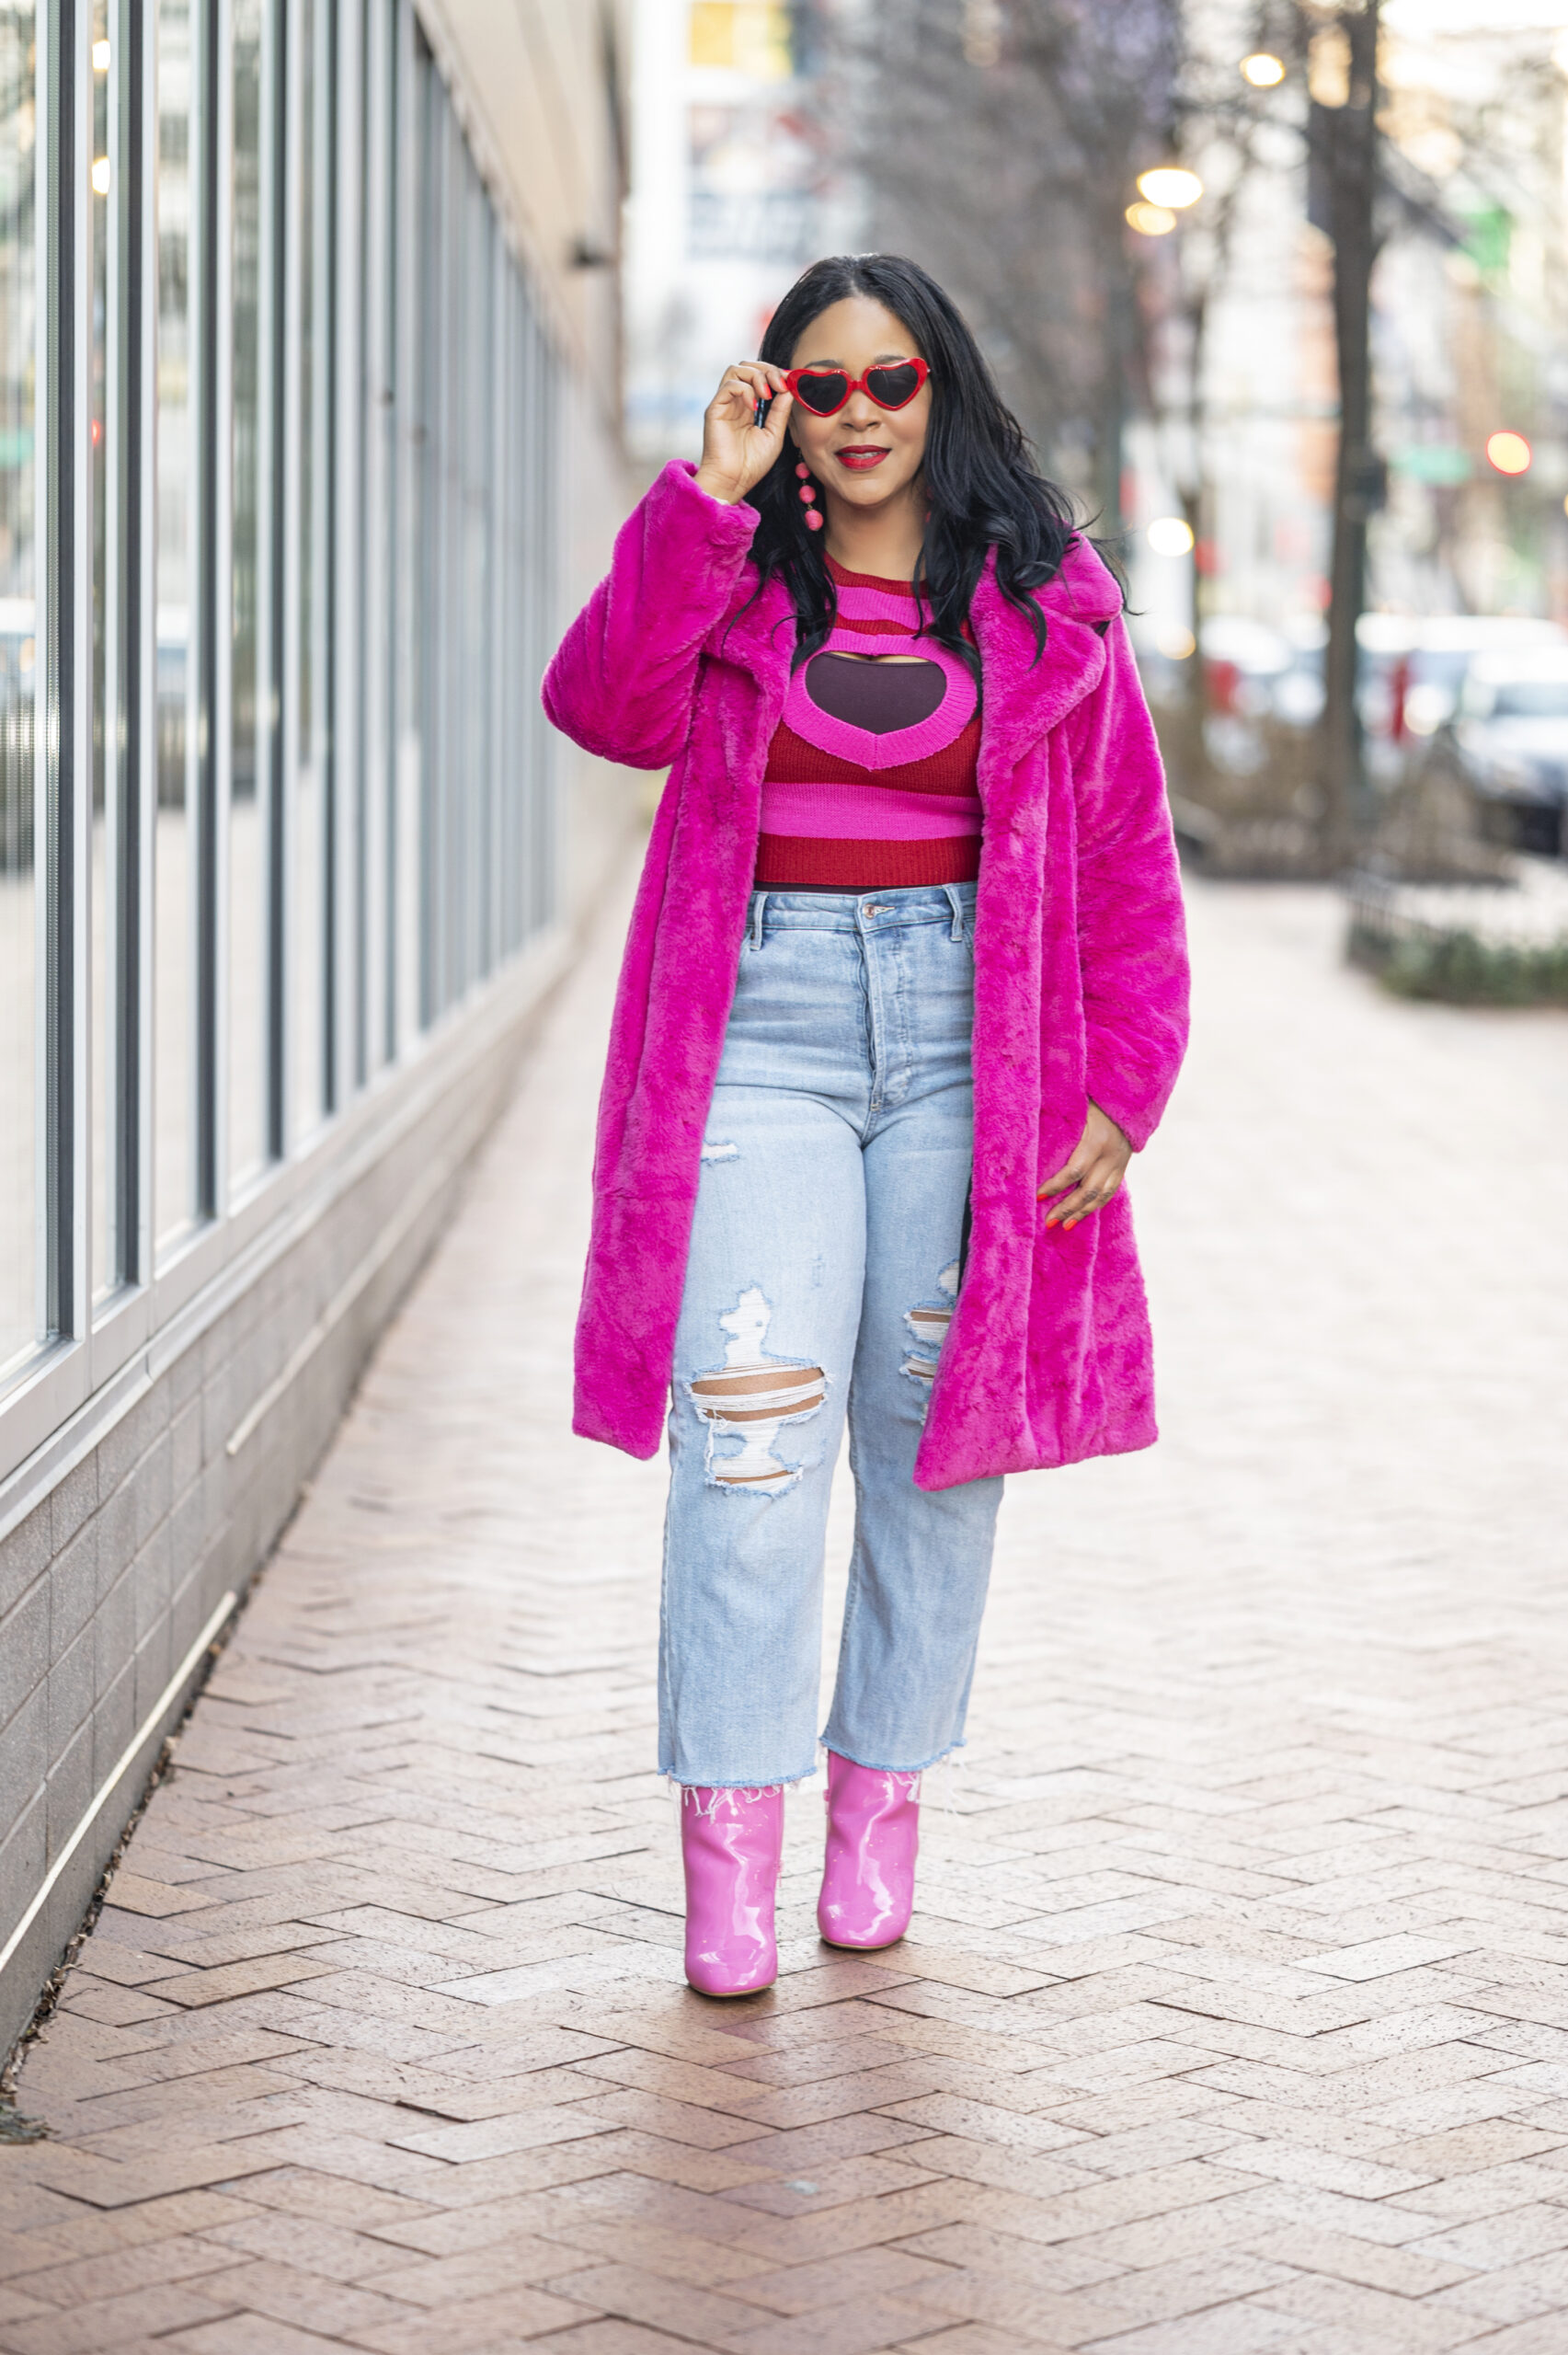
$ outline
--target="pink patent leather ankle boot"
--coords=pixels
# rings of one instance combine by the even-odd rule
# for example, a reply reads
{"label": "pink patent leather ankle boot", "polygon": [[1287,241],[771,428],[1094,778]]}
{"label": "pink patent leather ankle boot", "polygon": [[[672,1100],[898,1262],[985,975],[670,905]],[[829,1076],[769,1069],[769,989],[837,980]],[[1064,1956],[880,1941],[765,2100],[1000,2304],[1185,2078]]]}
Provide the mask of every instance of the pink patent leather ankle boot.
{"label": "pink patent leather ankle boot", "polygon": [[685,1973],[692,1987],[712,1997],[735,1997],[760,1992],[774,1983],[778,1964],[773,1916],[784,1832],[784,1792],[778,1786],[755,1790],[686,1786],[681,1794],[681,1836],[686,1893]]}
{"label": "pink patent leather ankle boot", "polygon": [[865,1768],[828,1752],[827,1832],[825,1870],[817,1914],[821,1937],[834,1946],[865,1950],[890,1946],[905,1935],[912,1910],[919,1837],[920,1775]]}

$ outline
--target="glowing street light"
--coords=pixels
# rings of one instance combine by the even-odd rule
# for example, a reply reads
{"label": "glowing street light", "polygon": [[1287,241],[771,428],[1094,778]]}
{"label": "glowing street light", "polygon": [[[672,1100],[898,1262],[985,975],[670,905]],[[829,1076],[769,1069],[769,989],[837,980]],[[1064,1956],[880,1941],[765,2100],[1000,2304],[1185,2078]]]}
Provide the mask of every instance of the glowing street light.
{"label": "glowing street light", "polygon": [[1485,445],[1485,454],[1490,464],[1500,474],[1511,477],[1524,475],[1531,465],[1533,454],[1529,443],[1524,436],[1510,431],[1499,431],[1490,435]]}
{"label": "glowing street light", "polygon": [[1147,535],[1150,546],[1156,554],[1163,556],[1181,556],[1188,553],[1194,546],[1194,534],[1186,522],[1181,517],[1168,516],[1155,519],[1148,527]]}
{"label": "glowing street light", "polygon": [[1241,62],[1240,70],[1243,78],[1254,88],[1266,88],[1276,86],[1285,79],[1286,68],[1283,60],[1270,53],[1261,52],[1250,54]]}
{"label": "glowing street light", "polygon": [[1184,167],[1172,166],[1150,168],[1139,176],[1137,185],[1140,195],[1151,205],[1174,212],[1182,211],[1196,202],[1203,193],[1203,183],[1196,174]]}
{"label": "glowing street light", "polygon": [[110,183],[110,163],[108,155],[95,158],[91,167],[90,178],[93,190],[100,196],[108,194]]}
{"label": "glowing street light", "polygon": [[1157,204],[1139,201],[1126,208],[1125,217],[1130,226],[1139,234],[1150,236],[1158,236],[1169,234],[1177,225],[1175,213]]}

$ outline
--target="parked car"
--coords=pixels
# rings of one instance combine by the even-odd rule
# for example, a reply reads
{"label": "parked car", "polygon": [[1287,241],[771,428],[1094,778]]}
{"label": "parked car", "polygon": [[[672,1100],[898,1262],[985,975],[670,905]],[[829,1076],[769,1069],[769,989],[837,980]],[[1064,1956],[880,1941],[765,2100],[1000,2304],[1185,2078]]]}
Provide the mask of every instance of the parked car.
{"label": "parked car", "polygon": [[1359,706],[1363,723],[1372,737],[1402,744],[1412,739],[1430,738],[1455,717],[1471,666],[1484,656],[1509,657],[1539,649],[1568,649],[1568,633],[1552,621],[1527,616],[1455,615],[1417,616],[1368,612],[1357,622],[1360,679]]}
{"label": "parked car", "polygon": [[1487,832],[1516,847],[1554,856],[1565,853],[1564,811],[1568,805],[1568,644],[1478,655],[1470,664],[1455,717],[1443,732],[1456,765],[1491,818]]}
{"label": "parked car", "polygon": [[1208,705],[1215,713],[1247,719],[1276,718],[1296,728],[1312,725],[1322,710],[1322,626],[1311,615],[1281,629],[1245,616],[1219,615],[1205,618],[1200,633]]}

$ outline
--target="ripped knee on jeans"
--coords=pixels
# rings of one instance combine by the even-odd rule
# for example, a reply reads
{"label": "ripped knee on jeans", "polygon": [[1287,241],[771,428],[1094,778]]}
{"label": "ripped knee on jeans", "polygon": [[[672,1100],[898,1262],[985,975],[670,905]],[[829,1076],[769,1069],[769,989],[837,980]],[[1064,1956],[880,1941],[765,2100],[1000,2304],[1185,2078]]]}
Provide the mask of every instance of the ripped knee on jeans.
{"label": "ripped knee on jeans", "polygon": [[959,1284],[960,1264],[956,1259],[938,1273],[935,1296],[917,1304],[905,1313],[904,1320],[912,1343],[899,1371],[922,1387],[928,1404],[941,1353],[952,1320]]}
{"label": "ripped knee on jeans", "polygon": [[[707,1426],[706,1475],[709,1484],[736,1492],[776,1494],[798,1482],[802,1466],[786,1463],[774,1451],[774,1444],[784,1428],[807,1420],[819,1411],[826,1396],[827,1378],[821,1366],[764,1354],[763,1345],[773,1313],[760,1287],[751,1286],[741,1293],[735,1308],[717,1321],[729,1337],[723,1365],[698,1374],[685,1384],[690,1397]],[[736,1443],[721,1455],[715,1446],[720,1438]]]}

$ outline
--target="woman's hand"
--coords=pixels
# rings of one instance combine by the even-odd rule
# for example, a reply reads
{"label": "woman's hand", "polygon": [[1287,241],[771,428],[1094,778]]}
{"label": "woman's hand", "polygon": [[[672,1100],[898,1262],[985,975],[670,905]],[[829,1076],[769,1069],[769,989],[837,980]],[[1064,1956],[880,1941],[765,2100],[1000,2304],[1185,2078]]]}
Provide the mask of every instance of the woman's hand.
{"label": "woman's hand", "polygon": [[[704,413],[703,454],[695,478],[703,488],[725,503],[738,503],[773,465],[783,447],[793,396],[784,389],[783,370],[773,363],[741,362],[727,370],[716,394]],[[765,425],[753,422],[757,404],[772,401]]]}
{"label": "woman's hand", "polygon": [[1046,1223],[1047,1227],[1061,1224],[1065,1231],[1108,1201],[1120,1188],[1133,1149],[1128,1139],[1110,1117],[1091,1100],[1084,1128],[1074,1152],[1063,1167],[1038,1189],[1036,1200],[1071,1189],[1062,1199],[1054,1203]]}

